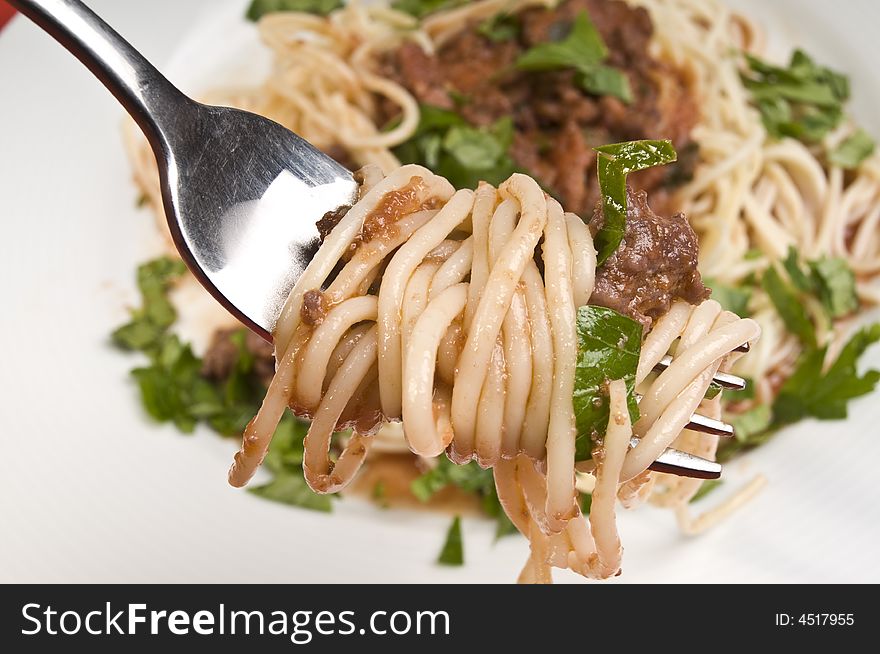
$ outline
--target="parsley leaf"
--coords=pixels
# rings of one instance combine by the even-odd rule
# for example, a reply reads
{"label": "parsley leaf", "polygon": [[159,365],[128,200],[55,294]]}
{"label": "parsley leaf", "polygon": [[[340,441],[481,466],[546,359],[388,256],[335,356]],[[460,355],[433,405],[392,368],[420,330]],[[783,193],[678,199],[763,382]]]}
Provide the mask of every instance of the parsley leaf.
{"label": "parsley leaf", "polygon": [[835,361],[823,373],[823,365],[828,348],[810,350],[801,355],[795,370],[782,386],[773,406],[773,424],[777,426],[789,424],[810,416],[823,420],[842,419],[847,417],[847,401],[871,393],[880,379],[880,371],[871,370],[859,377],[857,370],[857,361],[871,344],[880,341],[880,322],[857,331],[843,348]]}
{"label": "parsley leaf", "polygon": [[280,12],[300,12],[325,16],[344,5],[343,0],[252,0],[245,17],[252,21],[256,21],[266,14]]}
{"label": "parsley leaf", "polygon": [[273,474],[273,479],[264,485],[248,488],[249,492],[265,499],[313,510],[328,512],[332,510],[332,501],[336,496],[318,494],[311,490],[304,478],[302,469],[303,453],[303,440],[308,429],[308,423],[297,418],[290,413],[286,413],[278,425],[263,466]]}
{"label": "parsley leaf", "polygon": [[580,11],[574,20],[571,31],[567,37],[560,41],[539,44],[526,51],[518,58],[516,65],[519,69],[527,71],[543,71],[563,69],[573,69],[578,71],[577,81],[585,91],[598,95],[610,95],[618,98],[627,103],[632,101],[632,91],[629,80],[623,72],[601,64],[607,59],[609,52],[596,27],[586,11]]}
{"label": "parsley leaf", "polygon": [[464,564],[464,556],[461,529],[461,521],[460,516],[456,516],[453,520],[448,530],[444,544],[437,560],[437,564],[452,566],[460,566]]}
{"label": "parsley leaf", "polygon": [[519,20],[516,15],[508,13],[498,13],[486,19],[477,26],[477,32],[494,43],[500,43],[518,38],[521,28]]}
{"label": "parsley leaf", "polygon": [[413,481],[410,488],[414,496],[422,502],[427,502],[438,492],[448,486],[453,486],[467,493],[474,494],[480,498],[483,512],[496,521],[496,539],[516,532],[516,528],[506,515],[498,498],[492,470],[480,468],[477,463],[472,461],[465,465],[455,465],[444,456],[437,458],[437,465]]}
{"label": "parsley leaf", "polygon": [[671,142],[667,140],[641,140],[608,145],[595,148],[597,154],[598,177],[602,196],[604,223],[594,239],[597,251],[597,265],[601,266],[616,250],[625,235],[627,209],[626,190],[626,178],[627,174],[655,166],[670,163],[676,160],[676,152]]}
{"label": "parsley leaf", "polygon": [[419,126],[411,138],[393,150],[401,163],[415,163],[426,166],[437,174],[445,177],[457,188],[475,188],[481,180],[497,186],[517,170],[508,152],[513,140],[513,122],[508,116],[487,127],[473,127],[455,112],[427,105],[422,105]]}
{"label": "parsley leaf", "polygon": [[829,162],[844,169],[855,169],[867,158],[873,154],[876,146],[875,141],[864,129],[860,129],[853,134],[828,153]]}
{"label": "parsley leaf", "polygon": [[[845,118],[844,105],[851,97],[848,78],[826,67],[818,66],[804,51],[796,50],[787,68],[775,66],[750,55],[745,56],[750,71],[742,74],[743,81],[761,115],[763,123],[769,135],[774,138],[792,137],[808,144],[818,144],[831,131],[840,125]],[[875,143],[868,133],[860,129],[827,154],[829,162],[847,169],[855,168],[875,150]]]}
{"label": "parsley leaf", "polygon": [[730,311],[742,317],[747,317],[751,314],[748,309],[748,304],[751,299],[753,292],[751,288],[740,286],[732,286],[720,283],[716,280],[709,278],[703,278],[704,284],[712,290],[711,298],[719,302],[723,309]]}
{"label": "parsley leaf", "polygon": [[390,4],[393,9],[409,14],[420,19],[428,15],[439,11],[454,8],[466,4],[470,0],[395,0]]}
{"label": "parsley leaf", "polygon": [[775,66],[750,55],[745,56],[750,71],[742,74],[744,84],[761,114],[764,126],[773,138],[792,137],[808,143],[817,143],[843,120],[843,105],[849,98],[849,85],[846,77],[828,68],[817,65],[804,51],[796,50],[787,68]]}
{"label": "parsley leaf", "polygon": [[807,347],[816,347],[816,341],[815,328],[800,299],[794,288],[785,281],[775,266],[771,265],[764,273],[761,280],[762,287],[768,295],[788,331],[798,336]]}
{"label": "parsley leaf", "polygon": [[787,282],[776,267],[771,265],[763,274],[761,284],[773,303],[788,330],[798,336],[804,344],[811,348],[816,346],[815,328],[804,306],[804,294],[812,295],[820,301],[829,318],[833,319],[852,314],[859,306],[854,274],[845,259],[827,257],[807,262],[806,268],[800,263],[795,248],[791,247],[782,263],[782,268],[787,274]]}
{"label": "parsley leaf", "polygon": [[816,261],[809,262],[812,280],[816,295],[821,301],[831,318],[837,318],[851,314],[858,309],[859,303],[856,291],[855,275],[844,258],[823,258]]}
{"label": "parsley leaf", "polygon": [[609,419],[609,401],[606,383],[610,380],[624,379],[627,387],[629,412],[634,423],[639,414],[634,392],[635,378],[641,347],[642,327],[639,323],[608,308],[596,306],[583,306],[578,309],[577,319],[578,347],[573,404],[577,426],[576,449],[576,460],[586,460],[590,458],[593,439],[597,435],[604,433]]}
{"label": "parsley leaf", "polygon": [[735,430],[735,439],[744,445],[751,444],[756,436],[760,435],[768,429],[772,420],[772,414],[770,406],[763,404],[759,404],[745,412],[733,415],[728,418]]}
{"label": "parsley leaf", "polygon": [[117,346],[127,350],[145,351],[156,345],[168,328],[176,319],[176,312],[167,295],[172,286],[178,281],[187,269],[181,260],[165,257],[160,257],[139,266],[137,270],[137,284],[142,297],[142,307],[131,312],[131,321],[114,330],[110,337]]}
{"label": "parsley leaf", "polygon": [[[190,345],[168,331],[176,319],[176,312],[168,297],[169,288],[185,271],[184,263],[163,256],[138,267],[137,278],[142,297],[142,307],[132,312],[132,321],[114,331],[112,340],[123,349],[141,351],[148,357],[147,365],[134,368],[131,373],[137,383],[144,408],[151,417],[160,422],[172,422],[181,432],[191,433],[202,420],[221,435],[239,435],[258,409],[266,390],[255,369],[255,356],[246,345],[246,329],[237,330],[228,335],[235,357],[224,379],[210,379],[202,375],[203,361],[193,351]],[[302,442],[308,424],[287,413],[280,421],[264,465],[274,476],[270,483],[250,490],[261,497],[307,508],[325,511],[330,510],[330,498],[313,493],[305,481],[302,470]]]}
{"label": "parsley leaf", "polygon": [[704,399],[709,400],[713,399],[721,393],[723,389],[721,385],[714,382],[712,382],[708,387],[704,395]]}
{"label": "parsley leaf", "polygon": [[723,463],[742,450],[754,448],[766,442],[774,435],[776,428],[773,423],[771,406],[761,404],[739,414],[728,415],[724,418],[734,427],[735,437],[731,439],[726,439],[720,444],[716,457],[719,462]]}
{"label": "parsley leaf", "polygon": [[703,482],[697,492],[693,496],[690,501],[691,504],[700,500],[723,484],[723,481],[719,479],[708,479]]}

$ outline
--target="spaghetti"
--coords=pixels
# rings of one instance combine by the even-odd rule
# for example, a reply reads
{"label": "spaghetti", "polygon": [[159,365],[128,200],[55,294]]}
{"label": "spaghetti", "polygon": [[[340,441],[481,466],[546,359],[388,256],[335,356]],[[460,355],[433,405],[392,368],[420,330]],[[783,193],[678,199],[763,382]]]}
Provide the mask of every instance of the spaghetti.
{"label": "spaghetti", "polygon": [[[644,343],[636,379],[642,417],[631,426],[621,381],[610,384],[611,407],[608,428],[593,452],[595,487],[589,532],[580,516],[575,485],[575,419],[572,401],[577,356],[576,307],[588,302],[595,277],[595,251],[587,224],[546,196],[534,179],[516,173],[497,189],[483,182],[476,191],[459,190],[421,166],[407,165],[384,177],[366,173],[361,198],[332,230],[294,288],[275,331],[277,370],[261,410],[246,430],[228,479],[235,486],[245,485],[262,461],[285,407],[312,420],[305,442],[304,467],[307,483],[318,493],[336,492],[350,482],[366,458],[374,435],[384,421],[402,420],[407,445],[417,456],[434,457],[447,452],[452,461],[494,468],[499,497],[512,522],[531,540],[532,554],[522,579],[547,580],[550,566],[568,567],[590,578],[603,578],[618,573],[621,552],[614,522],[614,506],[619,490],[632,501],[652,479],[647,466],[680,435],[731,351],[757,338],[761,330],[754,321],[737,317],[710,299],[695,307],[679,300],[656,324]],[[353,431],[335,463],[328,457],[333,433],[350,427]],[[648,375],[661,357],[674,348],[675,362],[654,380]],[[712,455],[718,438],[692,435],[707,455]],[[541,238],[542,275],[534,257]],[[627,448],[633,433],[642,439],[632,451]]]}

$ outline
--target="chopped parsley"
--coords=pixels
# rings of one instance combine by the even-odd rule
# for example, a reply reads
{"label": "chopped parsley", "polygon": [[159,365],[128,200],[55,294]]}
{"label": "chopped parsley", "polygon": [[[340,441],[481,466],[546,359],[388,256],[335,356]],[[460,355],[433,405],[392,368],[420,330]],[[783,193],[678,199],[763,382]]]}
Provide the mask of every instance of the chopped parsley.
{"label": "chopped parsley", "polygon": [[690,501],[692,503],[699,501],[723,484],[723,481],[719,479],[711,479],[703,481],[703,482],[698,490],[693,496]]}
{"label": "chopped parsley", "polygon": [[830,163],[845,169],[855,169],[866,159],[874,153],[876,145],[872,137],[864,129],[859,129],[854,133],[829,152],[828,157]]}
{"label": "chopped parsley", "polygon": [[636,372],[641,349],[642,331],[641,324],[608,308],[596,306],[583,306],[578,309],[577,319],[578,349],[573,400],[577,428],[576,447],[576,460],[590,460],[594,437],[605,433],[609,417],[609,398],[607,388],[608,380],[624,379],[627,388],[629,413],[633,423],[638,419],[639,413],[634,390]]}
{"label": "chopped parsley", "polygon": [[246,11],[246,18],[255,22],[267,14],[279,12],[296,12],[309,13],[324,16],[344,6],[343,0],[253,0]]}
{"label": "chopped parsley", "polygon": [[843,348],[835,361],[825,368],[824,364],[827,354],[827,347],[807,351],[802,354],[795,370],[782,386],[773,406],[773,424],[777,426],[789,424],[807,417],[829,420],[846,418],[848,401],[873,391],[880,378],[880,371],[870,370],[860,377],[857,370],[857,362],[870,345],[880,341],[880,322],[861,329],[855,333]]}
{"label": "chopped parsley", "polygon": [[[795,50],[787,67],[776,66],[750,55],[746,55],[748,70],[742,74],[743,83],[750,92],[753,102],[758,109],[767,132],[773,138],[791,137],[810,145],[820,144],[826,135],[840,125],[845,119],[844,105],[850,99],[850,85],[847,77],[829,68],[818,65],[803,51]],[[837,148],[827,153],[829,161],[845,168],[855,168],[874,151],[874,142],[866,132],[860,130]]]}
{"label": "chopped parsley", "polygon": [[761,286],[765,290],[788,331],[798,336],[802,343],[810,349],[817,346],[815,325],[805,307],[805,296],[812,296],[819,301],[828,320],[840,318],[855,312],[859,305],[856,289],[854,273],[843,258],[825,257],[817,260],[807,261],[805,265],[800,262],[796,250],[792,247],[780,266],[771,265],[762,275]]}
{"label": "chopped parsley", "polygon": [[513,140],[513,122],[508,116],[485,128],[472,126],[462,117],[453,111],[423,104],[420,113],[420,123],[414,135],[408,140],[394,149],[394,153],[403,164],[417,163],[448,179],[457,188],[475,188],[481,180],[497,186],[517,170],[508,152]]}
{"label": "chopped parsley", "polygon": [[477,27],[477,33],[485,37],[494,43],[499,43],[516,39],[520,35],[521,26],[517,16],[509,13],[498,13],[482,21]]}
{"label": "chopped parsley", "polygon": [[518,58],[516,65],[520,70],[537,72],[564,69],[572,69],[577,71],[576,82],[589,93],[616,97],[629,104],[633,99],[632,92],[628,77],[621,71],[603,64],[608,57],[609,51],[597,29],[586,11],[580,11],[574,21],[570,33],[563,40],[538,44],[525,52]]}
{"label": "chopped parsley", "polygon": [[470,0],[395,0],[390,4],[393,9],[409,14],[420,19],[430,14],[440,11],[450,9],[467,4]]}
{"label": "chopped parsley", "polygon": [[857,368],[858,360],[870,345],[880,341],[880,323],[860,329],[852,336],[835,360],[826,365],[827,347],[804,349],[793,373],[783,384],[772,406],[758,405],[743,413],[729,415],[725,418],[735,427],[735,437],[722,444],[718,454],[718,461],[728,460],[736,452],[763,444],[780,428],[810,417],[822,420],[846,419],[849,401],[873,392],[880,378],[880,371],[870,370],[859,376]]}
{"label": "chopped parsley", "polygon": [[480,468],[478,464],[472,461],[465,465],[456,465],[443,456],[439,456],[436,466],[412,482],[411,491],[416,498],[423,502],[427,502],[439,491],[449,486],[455,487],[467,493],[476,495],[480,498],[482,511],[496,522],[496,538],[515,533],[516,529],[507,516],[500,504],[494,482],[494,475],[492,470]]}
{"label": "chopped parsley", "polygon": [[[880,339],[880,323],[863,328],[850,339],[833,362],[827,361],[828,347],[819,345],[818,328],[827,326],[833,320],[853,314],[859,306],[854,273],[843,258],[829,257],[802,262],[794,248],[790,248],[785,258],[769,266],[755,283],[765,291],[787,330],[798,337],[803,347],[794,371],[781,387],[772,405],[756,405],[741,413],[728,413],[724,418],[735,427],[735,438],[722,444],[718,453],[719,460],[724,460],[741,450],[755,447],[767,441],[779,428],[809,417],[828,420],[846,418],[848,401],[872,392],[880,378],[880,372],[871,370],[860,377],[856,363],[869,346]],[[744,391],[725,391],[724,398],[727,405],[755,399],[754,386],[750,381]],[[724,291],[717,295],[717,288],[712,295],[729,306],[736,296],[726,297]],[[811,314],[806,308],[809,304],[817,308]]]}
{"label": "chopped parsley", "polygon": [[723,284],[711,278],[703,278],[704,284],[712,290],[711,298],[719,302],[723,309],[730,311],[741,317],[749,317],[750,313],[748,307],[750,301],[753,294],[753,290],[746,286],[734,286]]}
{"label": "chopped parsley", "polygon": [[330,512],[335,495],[318,494],[311,490],[304,477],[302,468],[303,456],[303,440],[308,429],[308,423],[297,418],[288,412],[284,415],[277,428],[263,465],[265,469],[273,474],[272,480],[263,485],[249,488],[250,492],[262,498],[311,510]]}
{"label": "chopped parsley", "polygon": [[167,330],[176,320],[177,314],[168,297],[168,292],[187,270],[182,261],[165,257],[161,257],[139,266],[137,270],[137,285],[142,298],[142,306],[132,311],[130,321],[116,329],[110,336],[117,346],[127,350],[149,351],[156,348]]}
{"label": "chopped parsley", "polygon": [[[158,422],[172,422],[181,432],[192,433],[198,423],[203,422],[223,436],[238,436],[257,411],[266,391],[254,368],[255,358],[246,346],[246,331],[242,328],[228,336],[235,349],[235,359],[225,379],[210,379],[202,374],[203,362],[187,344],[169,330],[177,317],[167,293],[184,272],[186,267],[178,260],[162,257],[139,266],[137,276],[142,298],[142,306],[132,312],[132,320],[113,332],[112,341],[122,349],[142,352],[147,358],[147,364],[131,370],[138,385],[142,403],[147,413]],[[264,466],[274,476],[270,482],[250,490],[261,497],[302,507],[325,511],[330,510],[330,498],[313,493],[304,480],[302,470],[302,442],[308,424],[287,413],[280,421]]]}
{"label": "chopped parsley", "polygon": [[806,347],[816,347],[816,339],[815,328],[807,311],[802,303],[796,288],[791,284],[785,281],[776,267],[772,265],[764,273],[761,280],[762,287],[769,297],[787,330],[797,336]]}
{"label": "chopped parsley", "polygon": [[460,516],[456,516],[453,520],[447,532],[446,539],[437,560],[437,564],[451,566],[460,566],[464,564],[464,556],[461,529],[461,521]]}

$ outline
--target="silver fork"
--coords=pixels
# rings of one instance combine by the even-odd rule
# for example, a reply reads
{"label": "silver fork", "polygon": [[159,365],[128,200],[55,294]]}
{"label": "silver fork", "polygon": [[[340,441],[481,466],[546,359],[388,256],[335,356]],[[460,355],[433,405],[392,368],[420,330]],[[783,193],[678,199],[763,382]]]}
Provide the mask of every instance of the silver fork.
{"label": "silver fork", "polygon": [[[323,215],[355,201],[358,187],[351,172],[292,132],[270,120],[245,111],[202,104],[184,95],[135,49],[79,0],[9,0],[10,4],[41,27],[91,70],[131,115],[143,131],[157,159],[165,214],[177,249],[193,274],[225,308],[252,330],[271,342],[273,328],[292,286],[320,245],[316,222]],[[667,450],[652,467],[677,474],[701,477],[720,476],[720,465],[674,450]],[[695,413],[688,428],[725,437],[734,434],[731,426]],[[719,374],[715,380],[722,385],[745,386],[743,379]],[[308,218],[295,220],[293,211]],[[664,359],[658,366],[668,366],[671,360]]]}
{"label": "silver fork", "polygon": [[195,276],[222,305],[248,327],[270,341],[272,329],[290,290],[319,245],[316,222],[323,214],[354,202],[357,186],[351,172],[283,126],[250,112],[201,104],[184,95],[126,41],[79,0],[10,0],[11,4],[56,39],[95,74],[141,127],[155,154],[160,175],[163,201],[170,230],[181,256]]}

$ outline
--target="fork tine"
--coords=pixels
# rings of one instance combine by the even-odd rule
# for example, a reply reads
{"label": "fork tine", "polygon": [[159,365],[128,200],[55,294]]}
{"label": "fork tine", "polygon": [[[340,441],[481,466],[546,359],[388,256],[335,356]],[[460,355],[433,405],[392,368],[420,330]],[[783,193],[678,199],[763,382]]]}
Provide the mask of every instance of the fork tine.
{"label": "fork tine", "polygon": [[[713,381],[725,389],[734,390],[743,390],[746,386],[746,380],[738,376],[722,372],[718,372],[713,376]],[[673,361],[673,357],[667,354],[654,366],[654,371],[662,371],[669,367]]]}
{"label": "fork tine", "polygon": [[699,432],[726,438],[730,438],[734,436],[735,431],[733,426],[722,421],[710,418],[698,413],[694,413],[691,417],[690,422],[686,425],[686,429]]}
{"label": "fork tine", "polygon": [[[674,448],[668,448],[649,466],[650,470],[686,477],[705,479],[716,479],[721,476],[722,468],[721,464]],[[595,474],[595,462],[591,461],[576,462],[576,471],[583,473]],[[640,440],[637,436],[630,439],[630,447],[636,447]]]}
{"label": "fork tine", "polygon": [[[698,413],[691,414],[690,421],[686,424],[685,429],[726,438],[734,437],[735,433],[734,426],[719,420],[713,419]],[[640,394],[636,394],[636,401],[641,401],[642,397]]]}
{"label": "fork tine", "polygon": [[[652,470],[687,477],[703,479],[718,479],[721,475],[722,467],[719,463],[702,458],[692,454],[671,448],[667,448],[648,468]],[[638,438],[633,437],[629,443],[634,447],[640,442]]]}

